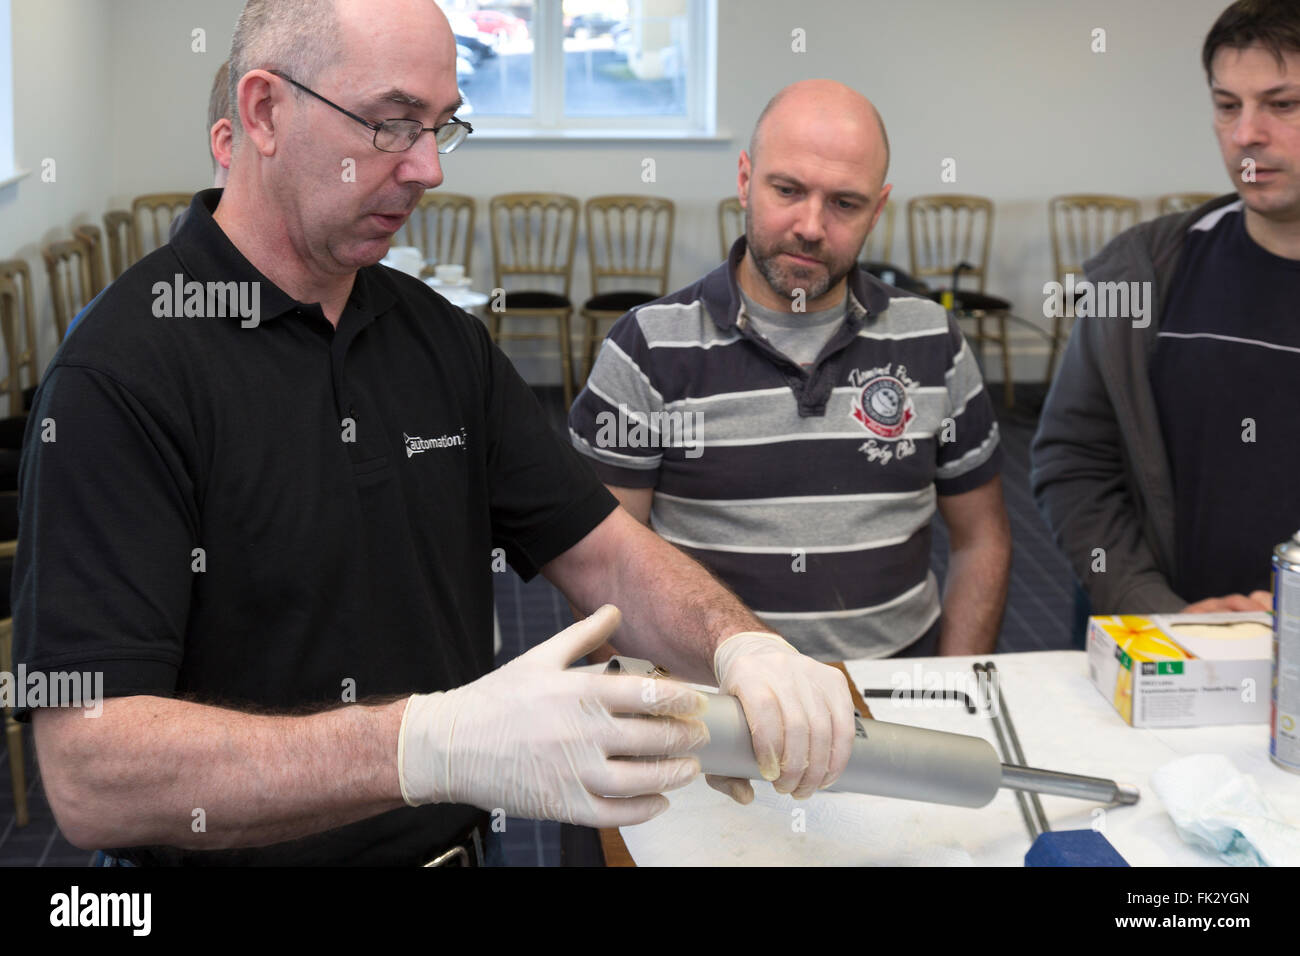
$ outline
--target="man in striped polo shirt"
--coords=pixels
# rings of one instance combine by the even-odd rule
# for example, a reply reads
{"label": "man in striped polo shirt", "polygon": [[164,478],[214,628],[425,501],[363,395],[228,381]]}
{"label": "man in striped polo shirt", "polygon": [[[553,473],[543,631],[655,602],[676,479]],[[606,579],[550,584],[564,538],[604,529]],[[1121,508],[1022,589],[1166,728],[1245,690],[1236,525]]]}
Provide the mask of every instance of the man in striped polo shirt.
{"label": "man in striped polo shirt", "polygon": [[[769,625],[806,653],[824,660],[897,655],[972,654],[993,651],[1003,610],[1010,562],[1010,536],[1001,490],[997,423],[973,357],[955,323],[939,305],[888,286],[856,267],[856,255],[887,201],[888,142],[880,117],[868,99],[839,83],[814,79],[785,88],[767,105],[739,162],[738,193],[746,212],[746,232],[723,265],[683,290],[629,312],[615,324],[570,415],[571,438],[627,510],[716,573]],[[929,566],[932,516],[937,505],[950,529],[952,551],[944,596]]]}

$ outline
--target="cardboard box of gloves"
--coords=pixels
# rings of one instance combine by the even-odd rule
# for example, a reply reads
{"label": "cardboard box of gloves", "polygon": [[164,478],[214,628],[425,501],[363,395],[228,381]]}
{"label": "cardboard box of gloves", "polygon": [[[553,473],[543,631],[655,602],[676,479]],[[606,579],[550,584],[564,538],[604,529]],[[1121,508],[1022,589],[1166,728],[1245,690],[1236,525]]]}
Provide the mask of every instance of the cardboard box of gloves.
{"label": "cardboard box of gloves", "polygon": [[1096,616],[1089,619],[1088,656],[1090,679],[1127,723],[1135,727],[1159,728],[1248,723],[1269,723],[1272,652],[1272,622],[1267,612],[1235,612],[1210,614],[1138,616],[1132,615]]}

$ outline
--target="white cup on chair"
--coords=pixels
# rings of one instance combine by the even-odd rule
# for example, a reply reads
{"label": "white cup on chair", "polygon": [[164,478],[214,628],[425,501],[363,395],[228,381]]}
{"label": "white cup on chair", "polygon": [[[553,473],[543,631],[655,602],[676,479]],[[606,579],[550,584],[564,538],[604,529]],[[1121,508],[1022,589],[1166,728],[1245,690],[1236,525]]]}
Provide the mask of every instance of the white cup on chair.
{"label": "white cup on chair", "polygon": [[424,257],[422,252],[418,247],[410,246],[395,246],[390,248],[388,255],[381,261],[393,268],[418,278],[424,265]]}
{"label": "white cup on chair", "polygon": [[459,264],[445,264],[435,266],[435,277],[440,284],[449,285],[454,285],[460,283],[464,277],[464,266]]}

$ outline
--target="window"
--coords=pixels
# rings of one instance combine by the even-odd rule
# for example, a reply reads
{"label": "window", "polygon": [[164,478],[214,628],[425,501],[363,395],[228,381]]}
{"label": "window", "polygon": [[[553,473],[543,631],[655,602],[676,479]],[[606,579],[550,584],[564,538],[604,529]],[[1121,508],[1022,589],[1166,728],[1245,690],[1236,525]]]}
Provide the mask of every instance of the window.
{"label": "window", "polygon": [[13,63],[11,37],[12,21],[9,0],[0,0],[0,186],[11,180],[17,173],[14,136]]}
{"label": "window", "polygon": [[457,37],[457,77],[470,109],[461,113],[485,121],[475,125],[489,135],[536,135],[713,134],[715,92],[714,61],[715,0],[501,0],[439,0]]}

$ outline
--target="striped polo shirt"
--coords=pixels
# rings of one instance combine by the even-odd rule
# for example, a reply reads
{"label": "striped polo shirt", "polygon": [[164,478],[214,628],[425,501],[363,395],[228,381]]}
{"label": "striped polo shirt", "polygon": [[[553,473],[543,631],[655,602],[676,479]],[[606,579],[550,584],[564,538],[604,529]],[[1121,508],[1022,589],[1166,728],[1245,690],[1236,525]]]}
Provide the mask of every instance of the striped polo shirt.
{"label": "striped polo shirt", "polygon": [[713,571],[768,625],[808,655],[827,660],[889,656],[937,627],[941,596],[929,560],[935,497],[972,491],[998,475],[1001,459],[996,418],[972,354],[954,320],[937,303],[896,290],[856,267],[849,274],[845,319],[811,366],[801,367],[754,332],[734,277],[746,248],[741,238],[724,264],[693,285],[623,315],[603,344],[586,387],[576,399],[568,419],[572,440],[607,485],[654,489],[651,528]]}

